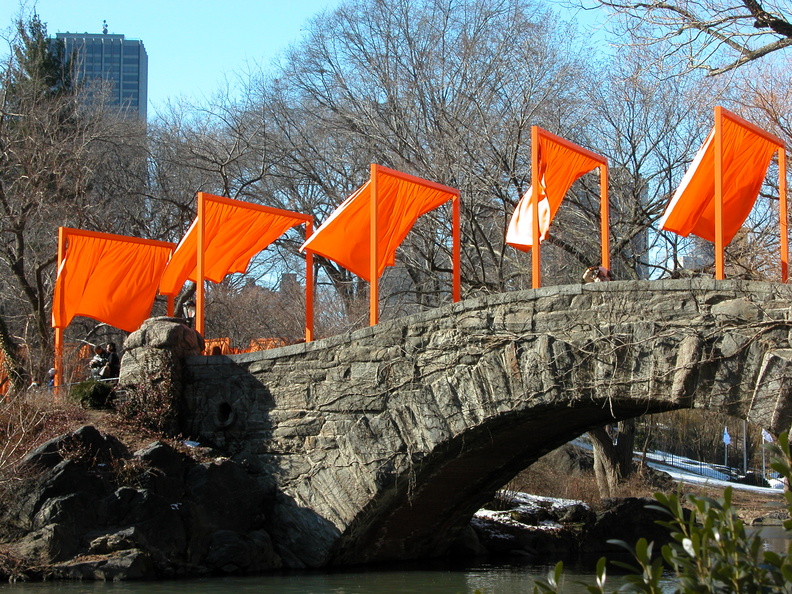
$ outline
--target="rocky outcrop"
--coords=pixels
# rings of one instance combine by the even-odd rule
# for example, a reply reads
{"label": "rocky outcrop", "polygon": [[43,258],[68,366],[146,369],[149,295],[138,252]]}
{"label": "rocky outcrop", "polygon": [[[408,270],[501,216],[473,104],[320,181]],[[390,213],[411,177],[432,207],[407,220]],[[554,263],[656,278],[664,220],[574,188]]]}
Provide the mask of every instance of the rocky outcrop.
{"label": "rocky outcrop", "polygon": [[167,404],[169,418],[158,427],[173,435],[179,432],[179,419],[183,410],[183,388],[184,362],[186,357],[202,354],[204,346],[204,338],[179,318],[155,317],[147,320],[125,340],[117,393],[134,401],[134,408],[144,411],[161,408]]}
{"label": "rocky outcrop", "polygon": [[12,554],[30,566],[37,566],[41,575],[53,577],[110,580],[163,578],[201,575],[258,573],[281,567],[282,561],[274,550],[267,526],[267,510],[275,494],[259,478],[236,462],[222,457],[202,464],[162,442],[155,442],[131,455],[115,438],[111,438],[88,426],[50,441],[28,454],[22,466],[27,476],[13,493],[7,493],[2,513],[0,535]]}
{"label": "rocky outcrop", "polygon": [[562,560],[577,563],[593,563],[605,555],[610,560],[630,560],[630,555],[623,547],[607,542],[611,540],[623,541],[632,546],[642,537],[655,543],[655,553],[670,540],[670,532],[657,522],[669,519],[666,514],[649,506],[658,505],[656,501],[646,498],[607,499],[602,502],[602,508],[595,512],[582,502],[555,500],[517,493],[504,511],[480,510],[471,523],[480,544],[488,555],[520,557],[535,563],[547,563]]}

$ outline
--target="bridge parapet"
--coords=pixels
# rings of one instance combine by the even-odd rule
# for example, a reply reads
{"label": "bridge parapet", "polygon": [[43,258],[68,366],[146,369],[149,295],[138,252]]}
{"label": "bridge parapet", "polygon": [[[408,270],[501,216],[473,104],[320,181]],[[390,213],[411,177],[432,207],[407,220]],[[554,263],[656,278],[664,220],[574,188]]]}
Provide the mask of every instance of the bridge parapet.
{"label": "bridge parapet", "polygon": [[307,566],[386,559],[412,558],[440,551],[482,504],[513,475],[546,452],[596,426],[646,413],[690,407],[715,409],[747,418],[775,432],[790,429],[790,287],[767,283],[692,279],[686,280],[600,283],[546,288],[483,297],[308,344],[228,357],[188,357],[185,376],[186,432],[219,445],[252,462],[275,481],[283,500],[273,519],[281,554]]}

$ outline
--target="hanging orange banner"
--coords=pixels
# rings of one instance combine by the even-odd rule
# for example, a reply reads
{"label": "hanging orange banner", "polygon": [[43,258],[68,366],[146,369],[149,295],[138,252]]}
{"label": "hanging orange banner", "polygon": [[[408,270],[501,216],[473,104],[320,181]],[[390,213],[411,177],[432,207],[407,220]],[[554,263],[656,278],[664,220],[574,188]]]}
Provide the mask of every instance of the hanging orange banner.
{"label": "hanging orange banner", "polygon": [[174,248],[174,244],[130,237],[65,228],[61,228],[60,239],[66,244],[59,250],[63,255],[59,266],[54,295],[52,313],[52,326],[58,328],[65,328],[75,316],[85,316],[129,332],[136,330],[150,314],[156,294],[162,272]]}

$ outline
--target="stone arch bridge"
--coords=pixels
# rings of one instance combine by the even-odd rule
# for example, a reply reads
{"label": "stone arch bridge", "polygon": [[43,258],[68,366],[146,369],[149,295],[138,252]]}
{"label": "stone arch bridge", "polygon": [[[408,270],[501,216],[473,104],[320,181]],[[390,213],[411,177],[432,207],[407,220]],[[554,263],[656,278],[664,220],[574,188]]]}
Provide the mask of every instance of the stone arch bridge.
{"label": "stone arch bridge", "polygon": [[272,485],[279,495],[273,519],[292,549],[280,552],[289,566],[317,566],[435,555],[468,524],[471,515],[519,471],[547,452],[597,426],[643,414],[694,407],[716,410],[749,420],[778,434],[792,424],[792,360],[789,286],[756,282],[691,279],[608,283],[543,288],[474,299],[325,340],[245,355],[186,358],[183,388],[185,410],[183,432],[226,448]]}

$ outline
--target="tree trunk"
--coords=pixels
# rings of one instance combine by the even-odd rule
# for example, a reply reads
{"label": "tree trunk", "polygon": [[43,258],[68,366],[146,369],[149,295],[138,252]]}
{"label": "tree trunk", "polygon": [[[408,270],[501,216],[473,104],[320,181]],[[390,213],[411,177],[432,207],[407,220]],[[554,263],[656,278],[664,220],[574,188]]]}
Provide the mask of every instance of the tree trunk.
{"label": "tree trunk", "polygon": [[615,497],[618,492],[618,486],[625,479],[632,475],[634,469],[633,458],[633,453],[635,437],[635,423],[634,419],[618,422],[618,431],[616,444],[605,427],[598,427],[588,432],[593,446],[595,475],[601,498]]}
{"label": "tree trunk", "polygon": [[634,457],[635,435],[636,430],[635,423],[635,419],[629,419],[618,423],[618,430],[616,446],[618,460],[620,471],[621,480],[625,480],[633,474],[635,467],[633,457]]}
{"label": "tree trunk", "polygon": [[616,448],[608,431],[603,427],[598,427],[588,432],[593,447],[595,475],[601,499],[615,496],[620,479],[620,467]]}

